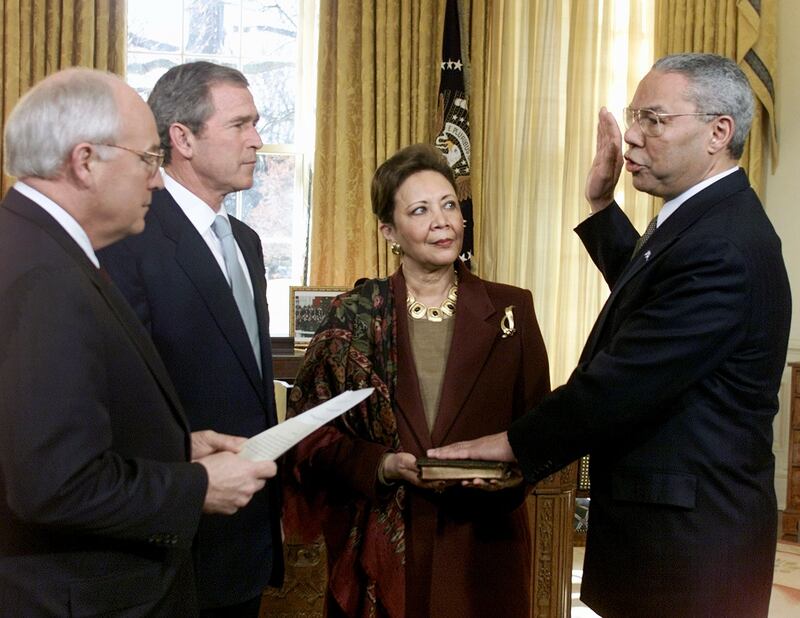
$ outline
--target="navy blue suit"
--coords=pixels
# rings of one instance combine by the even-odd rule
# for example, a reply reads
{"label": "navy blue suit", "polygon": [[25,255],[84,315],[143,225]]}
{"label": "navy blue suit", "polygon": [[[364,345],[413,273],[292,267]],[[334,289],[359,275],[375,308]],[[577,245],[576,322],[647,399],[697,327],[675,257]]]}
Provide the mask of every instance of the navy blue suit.
{"label": "navy blue suit", "polygon": [[135,314],[113,285],[104,280],[76,242],[45,210],[12,188],[0,208],[0,616],[191,616],[196,612],[190,553],[207,488],[207,475],[202,465],[189,463],[190,443],[188,424],[166,370]]}
{"label": "navy blue suit", "polygon": [[[232,232],[245,258],[253,286],[260,338],[263,373],[261,376],[229,284],[205,242],[166,189],[155,192],[143,234],[126,239],[98,253],[100,260],[149,331],[173,380],[193,431],[207,429],[249,437],[276,424],[266,287],[262,250],[257,233],[231,216]],[[268,582],[280,586],[283,570],[279,517],[280,513],[279,490],[276,479],[268,481],[266,489],[256,494],[249,505],[232,516],[211,515],[202,517],[195,550],[197,581],[201,607],[214,607],[236,604],[259,595]]]}
{"label": "navy blue suit", "polygon": [[587,219],[576,230],[610,286],[612,292],[588,339],[579,364],[567,382],[508,430],[509,440],[528,480],[537,481],[584,454],[591,453],[591,504],[581,599],[603,616],[767,616],[777,530],[772,423],[779,406],[777,396],[786,355],[791,311],[790,293],[779,240],[745,174],[740,169],[690,198],[657,229],[634,260],[629,260],[638,235],[616,204]]}

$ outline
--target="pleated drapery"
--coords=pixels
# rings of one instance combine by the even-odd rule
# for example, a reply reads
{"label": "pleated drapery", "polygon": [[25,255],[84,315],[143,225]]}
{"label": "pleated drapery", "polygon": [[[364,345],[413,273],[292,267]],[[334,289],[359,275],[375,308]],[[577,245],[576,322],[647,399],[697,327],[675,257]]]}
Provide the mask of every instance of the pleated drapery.
{"label": "pleated drapery", "polygon": [[370,182],[376,167],[400,148],[415,142],[431,142],[434,134],[445,4],[443,0],[341,0],[321,3],[317,98],[316,145],[312,199],[310,246],[310,284],[315,285],[351,285],[358,277],[384,275],[394,271],[397,263],[380,233],[370,205]]}
{"label": "pleated drapery", "polygon": [[[123,0],[0,0],[2,15],[0,22],[0,41],[2,45],[2,61],[0,65],[0,81],[2,92],[0,99],[2,126],[19,98],[33,85],[46,76],[66,67],[79,66],[103,69],[122,75],[125,69],[126,6]],[[3,195],[14,181],[3,173],[1,187]],[[1,163],[5,153],[0,153]]]}
{"label": "pleated drapery", "polygon": [[[652,4],[647,0],[610,0],[602,3],[573,0],[569,2],[492,0],[488,20],[490,28],[483,122],[484,145],[480,221],[482,232],[477,247],[479,275],[532,290],[539,322],[547,345],[553,385],[562,384],[574,368],[587,335],[608,294],[608,288],[572,230],[590,211],[583,194],[585,178],[594,155],[597,115],[601,106],[607,106],[621,124],[621,110],[630,100],[638,82],[652,64]],[[623,174],[618,190],[618,201],[641,231],[654,213],[652,198],[633,189],[629,174]]]}
{"label": "pleated drapery", "polygon": [[778,156],[777,128],[774,109],[775,95],[775,77],[777,65],[776,0],[656,0],[655,48],[657,57],[669,54],[688,52],[714,53],[734,59],[747,75],[756,97],[756,104],[752,127],[740,165],[747,171],[752,186],[763,200],[764,194],[767,151],[771,153],[773,167],[777,164]]}

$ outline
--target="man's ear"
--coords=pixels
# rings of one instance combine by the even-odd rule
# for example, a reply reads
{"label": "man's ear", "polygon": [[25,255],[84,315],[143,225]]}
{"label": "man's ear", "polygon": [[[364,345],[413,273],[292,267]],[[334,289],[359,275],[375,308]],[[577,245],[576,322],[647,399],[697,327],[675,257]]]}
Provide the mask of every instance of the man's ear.
{"label": "man's ear", "polygon": [[94,183],[93,173],[100,162],[95,155],[96,151],[95,147],[91,144],[87,142],[81,142],[73,147],[70,153],[65,167],[67,175],[72,177],[81,187],[86,188],[92,186]]}
{"label": "man's ear", "polygon": [[192,131],[185,125],[177,122],[170,125],[169,130],[169,134],[171,145],[171,149],[173,153],[177,152],[185,159],[192,159],[194,141],[195,137]]}
{"label": "man's ear", "polygon": [[721,115],[713,120],[711,126],[712,130],[708,146],[709,154],[714,154],[726,150],[733,137],[735,127],[733,118],[728,115]]}

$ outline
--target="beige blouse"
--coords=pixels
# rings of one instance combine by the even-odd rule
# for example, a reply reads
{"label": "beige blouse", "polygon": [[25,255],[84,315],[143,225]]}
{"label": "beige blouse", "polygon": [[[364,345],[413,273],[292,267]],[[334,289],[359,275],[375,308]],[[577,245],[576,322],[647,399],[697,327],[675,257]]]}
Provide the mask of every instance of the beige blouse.
{"label": "beige blouse", "polygon": [[451,317],[438,322],[408,318],[410,341],[419,383],[421,396],[429,432],[433,427],[438,413],[442,386],[454,328],[455,318]]}

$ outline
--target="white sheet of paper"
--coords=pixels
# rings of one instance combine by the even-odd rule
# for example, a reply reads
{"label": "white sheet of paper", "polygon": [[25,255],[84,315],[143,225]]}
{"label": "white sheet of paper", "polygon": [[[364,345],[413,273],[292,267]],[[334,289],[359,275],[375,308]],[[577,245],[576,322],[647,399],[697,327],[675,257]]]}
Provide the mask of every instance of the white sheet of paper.
{"label": "white sheet of paper", "polygon": [[375,388],[371,387],[353,391],[348,390],[329,400],[248,439],[239,453],[240,456],[252,461],[274,460],[321,426],[339,416],[365,399],[373,392]]}

